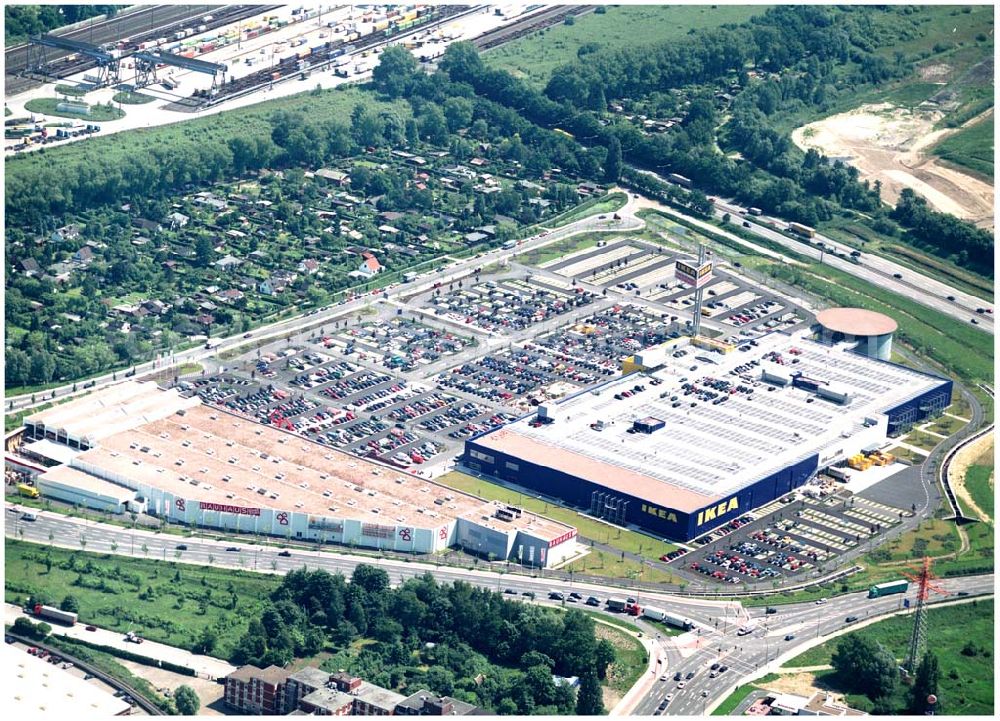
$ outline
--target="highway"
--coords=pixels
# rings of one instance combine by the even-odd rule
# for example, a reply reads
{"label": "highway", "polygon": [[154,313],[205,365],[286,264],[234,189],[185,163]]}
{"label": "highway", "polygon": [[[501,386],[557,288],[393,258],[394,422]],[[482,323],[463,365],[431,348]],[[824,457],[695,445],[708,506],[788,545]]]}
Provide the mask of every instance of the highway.
{"label": "highway", "polygon": [[[979,328],[991,334],[995,333],[993,313],[976,314],[977,308],[993,309],[993,304],[883,257],[870,253],[863,253],[859,263],[838,257],[834,253],[849,255],[853,248],[817,233],[812,244],[804,240],[795,239],[762,224],[768,222],[784,229],[788,226],[787,221],[769,216],[749,216],[745,208],[728,199],[714,199],[714,216],[721,219],[726,213],[731,216],[730,222],[762,238],[780,245],[798,254],[836,268],[873,285],[896,293],[969,325],[974,317]],[[758,254],[791,263],[789,259],[711,224],[666,206],[646,202],[648,207],[656,207],[662,213],[682,219],[688,223],[746,246]],[[634,169],[668,184],[673,184],[664,177],[651,171]]]}
{"label": "highway", "polygon": [[[968,324],[973,317],[980,328],[989,333],[994,334],[994,322],[992,314],[976,314],[976,308],[993,308],[991,303],[873,253],[862,253],[858,263],[839,257],[833,253],[848,255],[855,249],[817,233],[813,243],[821,243],[823,247],[793,238],[760,224],[760,220],[767,220],[787,229],[787,223],[779,219],[764,217],[755,221],[752,216],[739,220],[746,209],[721,199],[716,201],[714,215],[720,218],[728,212],[734,223],[750,223],[744,228],[768,240],[779,243],[790,250],[848,273],[881,288],[892,291]],[[949,301],[949,296],[956,300]]]}
{"label": "highway", "polygon": [[[685,615],[696,624],[695,630],[677,637],[653,637],[652,644],[657,660],[653,673],[642,676],[635,706],[624,710],[634,715],[652,715],[668,693],[674,696],[664,713],[676,715],[702,714],[724,699],[743,678],[779,665],[822,638],[847,628],[846,616],[858,616],[858,624],[901,607],[904,595],[871,600],[865,592],[837,596],[822,604],[802,603],[778,606],[776,615],[767,615],[764,608],[745,609],[739,603],[644,592],[636,598],[640,604],[652,604]],[[349,575],[358,563],[374,564],[386,570],[393,585],[429,571],[440,582],[462,581],[498,591],[512,590],[510,598],[524,600],[523,593],[532,590],[542,603],[551,590],[572,591],[605,599],[631,592],[612,584],[550,582],[541,571],[538,576],[500,573],[503,564],[496,564],[497,571],[453,568],[345,553],[335,553],[270,546],[159,533],[90,522],[40,510],[35,521],[24,521],[11,504],[6,504],[5,530],[7,537],[65,548],[199,565],[281,574],[304,567]],[[993,574],[943,579],[939,582],[948,592],[975,595],[993,593]],[[739,637],[736,629],[753,619],[759,626],[751,635]],[[718,661],[730,669],[713,680],[709,666]],[[672,675],[695,672],[680,690]],[[915,600],[912,588],[904,597]],[[639,626],[650,632],[650,627],[639,620]],[[668,681],[658,680],[666,672]]]}

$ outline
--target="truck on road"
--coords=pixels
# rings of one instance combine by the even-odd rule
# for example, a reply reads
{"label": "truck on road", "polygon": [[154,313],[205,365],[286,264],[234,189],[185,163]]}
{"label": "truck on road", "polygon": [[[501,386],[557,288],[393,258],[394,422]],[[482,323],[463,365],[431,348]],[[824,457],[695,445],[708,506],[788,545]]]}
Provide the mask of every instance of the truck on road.
{"label": "truck on road", "polygon": [[206,340],[204,348],[208,349],[212,349],[217,347],[221,344],[222,340],[218,338],[210,338]]}
{"label": "truck on road", "polygon": [[609,598],[606,603],[607,609],[614,612],[624,612],[626,605],[626,600],[619,598]]}
{"label": "truck on road", "polygon": [[894,594],[905,593],[908,588],[908,581],[904,579],[888,582],[871,586],[869,590],[868,598],[878,598]]}
{"label": "truck on road", "polygon": [[788,225],[788,231],[797,235],[809,238],[814,238],[816,234],[815,229],[805,225],[794,222],[790,222]]}
{"label": "truck on road", "polygon": [[747,623],[739,628],[737,632],[737,636],[742,636],[752,634],[756,630],[757,626],[756,622],[751,620]]}
{"label": "truck on road", "polygon": [[40,604],[35,604],[32,610],[33,615],[37,617],[52,620],[71,626],[75,625],[78,617],[76,613],[64,611],[57,608]]}

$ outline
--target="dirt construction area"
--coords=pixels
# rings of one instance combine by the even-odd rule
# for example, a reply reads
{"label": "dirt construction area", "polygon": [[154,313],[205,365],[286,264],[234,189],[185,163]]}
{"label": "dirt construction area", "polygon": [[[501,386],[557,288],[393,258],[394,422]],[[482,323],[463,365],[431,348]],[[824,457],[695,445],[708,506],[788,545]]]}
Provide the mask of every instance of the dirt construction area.
{"label": "dirt construction area", "polygon": [[189,677],[159,668],[118,658],[117,662],[129,669],[133,674],[148,681],[156,688],[160,690],[169,689],[172,694],[180,685],[188,685],[195,691],[199,698],[201,706],[198,715],[224,715],[222,700],[224,693],[224,685],[198,677]]}
{"label": "dirt construction area", "polygon": [[[925,151],[958,129],[933,130],[933,125],[944,116],[940,111],[901,108],[888,103],[865,105],[846,113],[838,114],[796,129],[792,135],[793,141],[803,150],[814,148],[829,157],[843,160],[858,168],[862,180],[880,181],[882,185],[882,199],[894,205],[902,189],[907,186],[925,198],[933,208],[971,221],[981,228],[992,229],[994,225],[994,190],[992,185],[944,165]],[[966,124],[980,120],[981,115]]]}

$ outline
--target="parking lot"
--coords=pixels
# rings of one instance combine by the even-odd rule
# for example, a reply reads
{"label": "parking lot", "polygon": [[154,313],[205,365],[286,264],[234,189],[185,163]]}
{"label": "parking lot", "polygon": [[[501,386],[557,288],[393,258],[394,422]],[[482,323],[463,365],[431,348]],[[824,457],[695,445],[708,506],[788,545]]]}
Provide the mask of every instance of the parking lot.
{"label": "parking lot", "polygon": [[806,579],[824,563],[890,530],[913,513],[874,500],[851,494],[830,478],[822,478],[820,484],[807,486],[772,502],[695,541],[691,552],[670,562],[677,572],[721,584],[741,584],[788,579]]}
{"label": "parking lot", "polygon": [[446,357],[456,354],[472,345],[472,339],[444,330],[429,327],[414,320],[400,317],[393,317],[386,321],[379,319],[343,330],[338,333],[322,336],[321,343],[325,348],[346,350],[347,354],[357,353],[361,358],[371,357],[389,370],[412,371]]}
{"label": "parking lot", "polygon": [[499,280],[484,280],[473,285],[464,286],[461,282],[447,288],[437,288],[426,298],[425,305],[436,314],[457,323],[474,326],[489,331],[503,333],[524,330],[532,326],[594,302],[599,296],[581,289],[546,287],[517,278],[507,278]]}
{"label": "parking lot", "polygon": [[[694,290],[675,279],[675,264],[677,260],[693,260],[690,256],[666,251],[662,246],[654,246],[637,239],[624,239],[544,263],[540,267],[571,279],[574,283],[581,280],[664,305],[666,311],[694,311]],[[735,342],[774,330],[792,328],[805,320],[805,316],[786,300],[766,289],[755,286],[722,265],[715,269],[715,278],[706,286],[702,312],[703,317],[741,331],[729,338]]]}

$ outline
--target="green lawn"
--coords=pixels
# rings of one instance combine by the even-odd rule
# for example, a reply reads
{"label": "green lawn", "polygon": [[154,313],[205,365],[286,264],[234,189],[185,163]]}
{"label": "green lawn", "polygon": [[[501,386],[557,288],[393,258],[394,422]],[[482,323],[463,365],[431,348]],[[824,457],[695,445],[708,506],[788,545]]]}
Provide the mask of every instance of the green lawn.
{"label": "green lawn", "polygon": [[489,51],[485,55],[486,62],[496,67],[506,69],[516,76],[524,77],[537,86],[544,86],[555,67],[577,60],[577,50],[584,44],[596,43],[603,49],[616,49],[645,44],[681,40],[693,29],[712,28],[728,23],[740,23],[767,10],[767,6],[731,5],[710,6],[702,5],[680,6],[658,5],[608,5],[605,14],[592,13],[576,18],[573,26],[559,25],[528,35]]}
{"label": "green lawn", "polygon": [[942,439],[928,434],[921,431],[912,431],[906,435],[904,442],[918,448],[929,451],[942,442]]}
{"label": "green lawn", "polygon": [[[651,538],[646,535],[612,526],[574,511],[469,475],[455,471],[435,479],[438,483],[491,500],[500,500],[573,526],[578,529],[580,536],[649,558],[656,558],[677,548],[675,545]],[[607,558],[608,563],[615,559]]]}
{"label": "green lawn", "polygon": [[[124,632],[130,628],[153,640],[190,649],[203,629],[211,627],[218,631],[219,644],[213,655],[226,658],[246,629],[250,619],[258,617],[264,600],[280,582],[275,576],[208,567],[197,567],[160,561],[78,552],[7,539],[5,551],[5,599],[9,602],[23,602],[29,594],[41,594],[57,605],[68,593],[76,596],[80,605],[80,620]],[[47,555],[51,560],[51,568],[45,562]]]}
{"label": "green lawn", "polygon": [[627,197],[625,193],[617,192],[597,198],[592,198],[564,213],[544,221],[542,225],[552,228],[568,224],[595,215],[613,213],[625,206],[627,202]]}
{"label": "green lawn", "polygon": [[55,86],[55,91],[60,94],[75,97],[82,97],[86,95],[86,91],[74,86],[60,84]]}
{"label": "green lawn", "polygon": [[140,93],[128,92],[118,92],[113,96],[112,100],[117,103],[134,105],[150,103],[157,99],[154,97]]}
{"label": "green lawn", "polygon": [[[939,691],[943,711],[949,715],[992,715],[994,706],[993,687],[994,605],[991,599],[941,608],[931,608],[928,612],[928,647],[937,654],[941,671]],[[869,626],[858,632],[885,645],[900,661],[906,657],[913,621],[912,614],[887,619]],[[839,639],[833,639],[798,656],[785,663],[788,668],[829,664]],[[970,640],[974,647],[975,655],[964,655],[962,650]],[[827,681],[836,681],[836,673],[823,676]]]}
{"label": "green lawn", "polygon": [[973,465],[968,469],[965,479],[965,485],[970,495],[977,506],[991,518],[994,518],[994,502],[995,498],[994,489],[989,480],[995,471],[993,465]]}
{"label": "green lawn", "polygon": [[608,669],[606,685],[622,696],[626,693],[645,671],[648,659],[648,655],[640,640],[621,630],[604,624],[596,624],[595,634],[598,639],[607,639],[615,649],[616,660]]}
{"label": "green lawn", "polygon": [[712,712],[711,716],[727,716],[753,691],[761,688],[763,685],[775,680],[778,676],[775,674],[768,674],[756,682],[739,686]]}
{"label": "green lawn", "polygon": [[662,583],[676,583],[680,580],[671,573],[639,563],[630,559],[622,560],[618,554],[601,551],[595,549],[584,558],[573,561],[565,566],[564,570],[595,576],[600,576],[617,579],[632,579],[645,582]]}
{"label": "green lawn", "polygon": [[612,241],[622,236],[605,234],[589,233],[572,236],[520,254],[516,256],[518,262],[523,264],[536,266],[575,252],[596,246],[597,240],[605,240]]}
{"label": "green lawn", "polygon": [[949,163],[985,176],[992,180],[994,175],[994,118],[992,112],[988,117],[944,139],[933,147],[932,152]]}
{"label": "green lawn", "polygon": [[935,420],[933,424],[927,427],[928,430],[944,435],[949,436],[955,433],[966,426],[966,422],[950,416],[942,416]]}
{"label": "green lawn", "polygon": [[90,114],[77,113],[56,109],[63,100],[55,98],[37,98],[28,101],[25,105],[25,109],[32,113],[37,113],[59,117],[63,117],[98,122],[106,122],[121,119],[126,114],[113,106],[97,105],[89,105]]}

